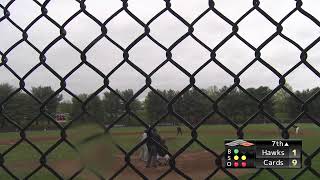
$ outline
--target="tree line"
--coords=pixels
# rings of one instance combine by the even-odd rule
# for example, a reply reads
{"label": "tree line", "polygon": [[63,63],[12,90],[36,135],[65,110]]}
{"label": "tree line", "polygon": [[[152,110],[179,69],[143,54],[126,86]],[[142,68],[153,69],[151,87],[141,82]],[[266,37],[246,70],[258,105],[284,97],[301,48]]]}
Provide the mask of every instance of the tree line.
{"label": "tree line", "polygon": [[[42,87],[32,87],[30,92],[15,92],[16,88],[6,83],[0,85],[0,103],[4,102],[0,110],[0,127],[12,126],[12,122],[21,125],[27,125],[31,120],[35,120],[32,126],[43,125],[49,125],[53,123],[47,116],[54,118],[56,113],[66,113],[70,115],[70,119],[76,119],[80,122],[95,120],[107,124],[111,123],[120,117],[122,117],[118,124],[125,125],[139,125],[136,116],[149,124],[161,119],[161,123],[180,123],[179,118],[184,118],[187,121],[192,124],[198,124],[202,119],[206,119],[205,123],[227,123],[226,118],[238,123],[242,123],[249,119],[258,111],[260,106],[269,115],[285,123],[294,120],[301,112],[304,108],[298,100],[282,89],[261,105],[258,101],[254,100],[250,95],[255,97],[260,100],[272,91],[269,87],[263,86],[256,88],[246,88],[247,93],[237,88],[234,89],[225,95],[223,95],[229,88],[225,86],[221,88],[214,86],[204,89],[196,89],[192,88],[176,98],[180,91],[172,90],[155,90],[158,92],[149,91],[143,99],[132,99],[134,92],[131,88],[122,91],[116,90],[113,92],[105,92],[101,95],[92,97],[88,94],[78,94],[77,97],[70,100],[64,100],[61,94],[54,96],[42,109],[46,112],[47,117],[40,113],[41,102],[46,100],[55,92],[50,86]],[[295,91],[288,85],[285,86],[303,101],[305,101],[320,90],[320,87],[299,91]],[[316,98],[308,104],[307,109],[308,113],[316,119],[320,116],[320,98]],[[269,122],[268,118],[262,112],[250,120],[255,123]],[[300,122],[308,122],[311,120],[306,117],[302,117]],[[89,97],[91,98],[85,106],[83,104]],[[168,104],[174,98],[174,103]],[[213,113],[214,108],[219,111]],[[127,113],[128,108],[131,113]],[[89,113],[83,113],[84,110]],[[173,113],[180,117],[174,116]],[[222,94],[223,98],[219,98]],[[218,98],[218,103],[215,103]]]}

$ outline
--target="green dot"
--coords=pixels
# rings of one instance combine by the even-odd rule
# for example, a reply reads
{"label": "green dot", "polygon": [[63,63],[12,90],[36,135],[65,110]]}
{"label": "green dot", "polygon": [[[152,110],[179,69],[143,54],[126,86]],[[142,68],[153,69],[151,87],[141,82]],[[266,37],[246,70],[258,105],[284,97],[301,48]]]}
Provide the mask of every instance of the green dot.
{"label": "green dot", "polygon": [[234,149],[234,153],[237,154],[239,153],[239,150],[238,149]]}

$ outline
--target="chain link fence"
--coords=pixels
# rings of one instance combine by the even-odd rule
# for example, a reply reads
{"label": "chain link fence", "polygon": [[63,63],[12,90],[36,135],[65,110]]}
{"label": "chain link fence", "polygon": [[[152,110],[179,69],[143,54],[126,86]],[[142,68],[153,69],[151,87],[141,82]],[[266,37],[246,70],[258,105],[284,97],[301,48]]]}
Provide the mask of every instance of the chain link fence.
{"label": "chain link fence", "polygon": [[[298,67],[303,64],[309,68],[316,76],[320,77],[320,73],[308,61],[308,51],[314,47],[320,40],[320,36],[305,48],[283,33],[283,24],[295,13],[299,13],[313,22],[316,26],[320,26],[320,21],[303,9],[303,0],[296,0],[294,8],[278,22],[261,8],[259,0],[253,0],[251,8],[235,21],[229,19],[215,7],[215,1],[209,0],[207,9],[203,12],[190,23],[178,14],[171,6],[171,0],[164,0],[165,4],[162,10],[155,15],[146,23],[141,20],[131,11],[127,0],[122,0],[122,7],[114,13],[103,22],[86,10],[86,0],[74,0],[80,5],[78,11],[61,24],[48,15],[47,7],[51,0],[40,1],[32,0],[35,4],[41,8],[41,13],[24,28],[20,27],[15,21],[11,19],[10,7],[17,0],[13,0],[0,4],[3,14],[0,18],[0,22],[7,20],[12,25],[21,32],[22,38],[13,44],[7,49],[0,49],[1,60],[0,68],[7,70],[19,80],[19,87],[0,103],[0,112],[3,117],[20,132],[20,139],[0,155],[0,167],[14,179],[19,179],[14,172],[5,166],[5,157],[22,142],[29,143],[41,156],[40,165],[24,178],[27,179],[33,177],[41,168],[45,168],[59,179],[63,179],[62,175],[49,166],[47,162],[47,156],[64,142],[72,148],[77,149],[68,139],[66,132],[74,122],[85,115],[94,116],[87,111],[87,104],[96,96],[105,89],[109,90],[125,102],[125,113],[107,126],[101,124],[107,134],[124,116],[129,115],[150,132],[168,115],[173,116],[191,130],[191,139],[174,154],[170,154],[169,169],[164,172],[158,179],[164,178],[173,171],[186,179],[192,179],[176,166],[176,159],[193,143],[198,144],[216,158],[215,167],[206,179],[211,179],[218,171],[222,171],[232,179],[237,179],[236,175],[226,169],[222,165],[224,154],[220,154],[203,144],[198,138],[198,130],[205,122],[207,117],[203,118],[200,122],[195,125],[189,123],[175,111],[173,105],[186,91],[193,88],[207,98],[212,104],[212,110],[209,114],[218,114],[222,117],[234,128],[239,139],[244,137],[244,130],[259,113],[263,115],[281,129],[283,139],[290,139],[288,130],[297,123],[302,116],[309,118],[313,123],[320,127],[320,122],[308,114],[308,105],[320,94],[320,90],[306,100],[301,99],[285,86],[287,76]],[[37,117],[25,126],[19,125],[4,112],[6,103],[19,91],[24,91],[40,105],[38,114],[48,118],[58,127],[61,134],[60,139],[44,152],[27,137],[26,132]],[[283,74],[278,71],[261,57],[261,50],[276,37],[282,38],[300,50],[300,61]],[[272,91],[261,99],[257,98],[240,85],[241,75],[249,69],[255,62],[260,62],[278,77],[279,83]],[[219,111],[219,102],[225,98],[234,88],[238,88],[246,94],[254,101],[258,103],[258,111],[240,126],[231,119]],[[234,82],[221,96],[214,100],[194,84],[198,80],[194,77],[205,67],[213,62],[234,78]],[[172,64],[189,78],[189,84],[172,99],[167,99],[158,92],[152,85],[153,75],[167,63]],[[241,41],[254,52],[255,58],[242,69],[239,73],[235,74],[216,58],[216,52],[234,36]],[[218,16],[231,26],[232,31],[218,44],[213,49],[193,34],[195,24],[208,13],[213,13]],[[176,62],[172,55],[172,50],[180,43],[188,37],[193,39],[210,53],[211,58],[203,64],[192,74]],[[142,119],[131,110],[130,105],[137,97],[143,93],[146,89],[150,89],[167,103],[167,113],[158,119],[151,127]],[[298,101],[301,106],[300,114],[293,120],[289,124],[285,125],[265,111],[264,104],[281,89],[284,90]],[[148,38],[155,44],[165,51],[166,59],[150,73],[145,72],[130,60],[130,50],[144,38]],[[261,44],[257,48],[239,34],[239,24],[254,11],[258,12],[274,25],[274,33]],[[145,85],[138,90],[129,100],[125,99],[110,86],[109,77],[120,68],[123,64],[127,64],[133,68],[145,78]],[[123,52],[123,60],[106,75],[100,69],[89,62],[86,55],[89,50],[102,39],[106,39]],[[62,39],[80,54],[81,62],[63,77],[46,62],[46,53],[53,46]],[[189,30],[167,48],[150,34],[150,25],[164,13],[169,13],[181,22]],[[100,87],[85,100],[80,99],[77,95],[67,88],[67,79],[82,66],[87,66],[104,79],[104,85]],[[81,103],[82,112],[65,126],[60,125],[45,109],[50,100],[62,92],[66,92]],[[74,44],[66,37],[68,33],[66,26],[81,14],[85,15],[96,23],[101,29],[101,33],[82,50]],[[121,13],[126,13],[144,29],[143,33],[126,47],[119,45],[108,32],[108,23]],[[36,97],[27,89],[25,80],[40,66],[44,67],[60,80],[60,88],[43,101]],[[23,76],[19,76],[7,63],[11,60],[6,56],[22,42],[27,44],[39,54],[39,62]],[[59,29],[59,35],[41,50],[28,39],[29,30],[41,19],[46,19]],[[126,168],[130,168],[143,179],[149,178],[133,165],[131,161],[131,155],[137,151],[149,138],[147,138],[129,151],[124,150],[120,145],[114,144],[124,155],[125,165],[114,173],[109,179],[116,179]],[[319,169],[312,168],[312,160],[319,155],[320,145],[315,151],[309,154],[303,151],[304,161],[304,168],[297,171],[294,179],[300,178],[308,171],[320,178]],[[283,179],[282,175],[271,169],[260,169],[254,173],[250,179],[253,179],[263,171],[269,171],[275,178]],[[84,170],[84,166],[76,172],[70,179],[75,179]],[[97,173],[97,177],[102,179],[107,178]]]}

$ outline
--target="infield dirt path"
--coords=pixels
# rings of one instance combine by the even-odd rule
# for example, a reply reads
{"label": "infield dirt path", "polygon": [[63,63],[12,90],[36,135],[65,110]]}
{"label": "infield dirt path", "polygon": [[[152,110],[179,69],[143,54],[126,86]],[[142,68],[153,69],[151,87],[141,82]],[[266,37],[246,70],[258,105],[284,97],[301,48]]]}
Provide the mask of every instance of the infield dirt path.
{"label": "infield dirt path", "polygon": [[[203,151],[199,152],[189,152],[181,154],[176,160],[176,167],[185,174],[195,180],[201,180],[207,177],[216,169],[215,164],[215,158],[210,153]],[[144,162],[138,159],[138,156],[134,155],[131,159],[131,163],[141,172],[149,179],[156,179],[168,170],[170,168],[167,166],[163,166],[155,168],[146,168]],[[66,177],[70,177],[81,166],[75,161],[58,161],[53,163],[52,167],[60,173]],[[127,180],[135,180],[142,179],[137,173],[128,166],[114,179]],[[109,179],[112,174],[113,174],[123,167],[124,163],[124,156],[118,156],[115,160],[110,170],[106,175]],[[172,171],[163,179],[170,180],[175,180],[186,179],[173,171]],[[96,176],[88,171],[83,172],[85,173],[80,174],[80,177],[90,180],[99,180]],[[244,170],[235,170],[229,171],[236,176],[237,176],[249,173],[251,171],[243,169]],[[214,177],[219,179],[220,178],[222,179],[227,176],[224,172],[218,171]]]}

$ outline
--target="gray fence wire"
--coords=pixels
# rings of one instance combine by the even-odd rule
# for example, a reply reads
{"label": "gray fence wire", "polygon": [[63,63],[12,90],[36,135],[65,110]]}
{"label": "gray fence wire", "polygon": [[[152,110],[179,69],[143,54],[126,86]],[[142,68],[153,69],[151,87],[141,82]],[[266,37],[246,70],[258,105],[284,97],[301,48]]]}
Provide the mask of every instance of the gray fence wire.
{"label": "gray fence wire", "polygon": [[[183,18],[171,8],[171,4],[170,0],[165,0],[165,7],[146,23],[139,19],[135,14],[131,12],[128,4],[128,0],[122,0],[122,7],[109,17],[103,22],[99,21],[96,17],[86,10],[86,0],[74,0],[80,4],[80,9],[69,18],[61,25],[48,15],[47,6],[51,0],[47,0],[42,3],[36,0],[32,0],[41,8],[41,13],[29,24],[25,28],[21,28],[15,21],[10,18],[10,14],[9,7],[17,0],[12,0],[5,4],[0,4],[0,7],[4,13],[0,18],[0,22],[7,20],[17,29],[21,32],[22,38],[13,44],[6,50],[1,49],[0,52],[2,59],[0,67],[5,68],[13,74],[19,81],[19,88],[4,99],[0,104],[0,113],[7,121],[18,129],[20,133],[20,139],[8,149],[0,155],[0,165],[4,171],[14,179],[20,179],[5,166],[5,157],[23,141],[29,144],[41,155],[40,161],[40,165],[24,178],[28,179],[38,172],[41,168],[45,168],[59,179],[63,179],[62,175],[49,166],[47,162],[47,156],[63,142],[67,143],[71,148],[77,149],[68,139],[66,133],[71,124],[85,114],[90,114],[86,109],[86,105],[96,96],[105,89],[107,89],[114,93],[125,102],[125,113],[108,126],[104,127],[106,132],[113,128],[124,116],[129,114],[150,132],[163,119],[168,115],[172,115],[181,121],[184,125],[190,129],[192,138],[174,154],[169,153],[170,157],[169,169],[164,172],[158,179],[165,178],[170,172],[174,171],[182,177],[186,179],[192,179],[175,165],[176,158],[186,150],[191,144],[196,143],[216,157],[215,167],[206,179],[211,179],[219,170],[224,172],[228,176],[233,179],[237,179],[236,176],[222,166],[222,161],[223,153],[219,154],[206,146],[198,140],[198,136],[197,129],[205,122],[208,117],[203,118],[195,127],[174,111],[173,104],[187,91],[191,88],[193,88],[206,97],[212,102],[212,112],[209,114],[218,114],[231,124],[237,131],[238,138],[243,138],[244,134],[243,130],[258,114],[262,114],[282,130],[282,137],[286,139],[290,138],[288,131],[302,116],[306,116],[315,124],[320,127],[320,123],[308,114],[307,106],[320,94],[320,90],[305,101],[296,96],[291,90],[285,87],[286,77],[300,65],[303,64],[309,68],[316,76],[320,77],[320,73],[308,62],[308,51],[314,47],[320,40],[320,36],[305,48],[302,47],[296,42],[282,33],[283,28],[282,24],[294,13],[300,13],[315,24],[320,27],[320,21],[303,9],[303,4],[302,0],[296,0],[296,6],[278,22],[261,8],[259,0],[253,0],[253,6],[246,12],[235,22],[229,19],[215,7],[215,2],[212,0],[208,0],[208,8],[190,23]],[[40,104],[40,114],[48,118],[58,127],[61,132],[61,136],[59,140],[44,152],[26,137],[26,132],[37,117],[24,127],[17,124],[14,120],[9,118],[3,111],[5,102],[9,101],[18,91],[24,91],[31,97]],[[278,36],[290,43],[300,50],[300,61],[290,69],[282,75],[272,66],[261,58],[261,50],[269,43]],[[259,104],[257,112],[253,116],[240,126],[220,112],[218,104],[225,96],[235,88],[238,88]],[[260,100],[253,95],[240,85],[240,75],[250,68],[255,62],[259,62],[274,73],[279,79],[279,83],[270,93]],[[196,80],[194,76],[211,62],[213,62],[234,78],[234,82],[217,100],[213,100],[195,85]],[[189,84],[179,93],[173,99],[169,100],[164,97],[152,87],[152,76],[167,63],[171,63],[173,65],[190,78]],[[247,46],[254,51],[255,58],[238,73],[236,75],[216,58],[216,51],[232,37],[236,37]],[[173,59],[171,51],[181,42],[188,37],[191,37],[207,50],[211,53],[211,58],[200,67],[192,74],[191,74]],[[195,24],[205,15],[213,12],[232,27],[232,32],[228,35],[217,45],[212,49],[193,34]],[[130,110],[130,105],[136,97],[149,88],[167,103],[167,113],[158,119],[151,127]],[[292,122],[287,125],[283,125],[276,119],[268,114],[264,109],[264,104],[280,89],[284,90],[298,101],[301,105],[301,112]],[[261,44],[257,48],[251,44],[237,32],[239,29],[238,24],[246,18],[252,11],[257,11],[275,26],[275,32]],[[148,38],[166,52],[166,60],[148,74],[141,69],[130,60],[130,50],[144,38]],[[138,72],[145,78],[145,85],[138,90],[131,99],[127,101],[111,87],[109,85],[109,77],[125,63],[128,64]],[[62,126],[53,119],[46,111],[45,107],[48,101],[63,91],[66,92],[79,101],[82,105],[82,112],[66,126]],[[184,34],[169,47],[166,47],[150,35],[150,24],[166,12],[169,12],[187,27],[188,31]],[[62,76],[46,63],[46,52],[56,43],[62,39],[78,52],[81,58],[81,62],[66,75]],[[104,38],[120,49],[123,53],[123,60],[112,70],[107,74],[102,73],[99,68],[87,61],[86,54],[93,46]],[[98,88],[89,98],[84,101],[80,99],[71,91],[66,86],[66,80],[82,66],[86,66],[90,68],[100,76],[104,78],[104,85]],[[126,47],[121,46],[108,35],[108,23],[117,16],[120,12],[125,12],[141,26],[144,28],[144,32]],[[66,38],[67,32],[65,28],[68,24],[76,18],[80,14],[84,14],[95,22],[97,26],[101,26],[101,34],[91,42],[82,50]],[[43,66],[60,80],[60,88],[45,101],[41,101],[25,88],[26,84],[25,79],[36,70],[39,66]],[[21,77],[6,63],[11,60],[6,57],[13,49],[23,42],[25,42],[39,54],[39,63],[36,65],[22,77]],[[47,45],[43,50],[39,50],[38,47],[28,40],[28,30],[43,18],[47,19],[60,30],[60,35]],[[131,167],[142,179],[149,179],[130,162],[130,156],[140,148],[149,138],[138,144],[128,152],[123,149],[120,145],[116,144],[117,148],[124,154],[125,165],[114,173],[109,179],[114,179],[123,172],[126,168]],[[298,171],[294,178],[295,180],[308,171],[315,175],[316,177],[320,177],[319,169],[312,168],[312,160],[320,153],[320,145],[313,153],[309,154],[303,151],[304,161],[304,168]],[[279,179],[284,179],[281,175],[272,169],[260,169],[254,173],[250,179],[253,179],[263,171],[268,171],[275,177]],[[74,179],[85,169],[81,168],[69,179]],[[107,178],[96,174],[101,179]]]}

